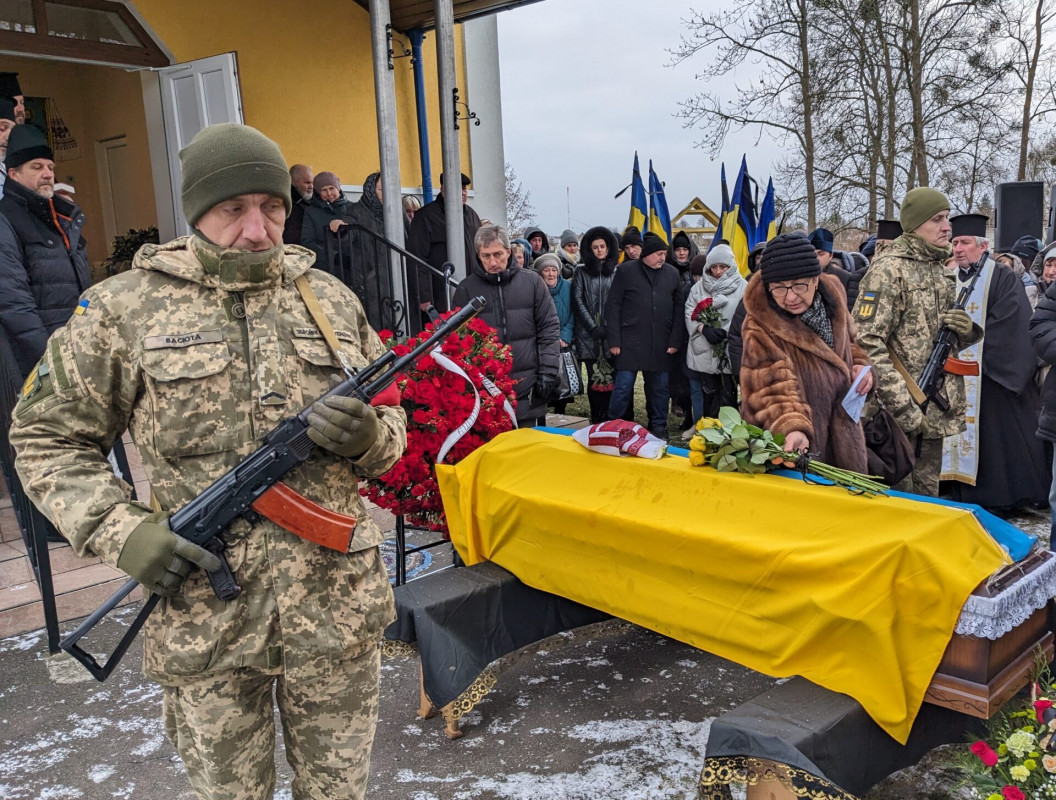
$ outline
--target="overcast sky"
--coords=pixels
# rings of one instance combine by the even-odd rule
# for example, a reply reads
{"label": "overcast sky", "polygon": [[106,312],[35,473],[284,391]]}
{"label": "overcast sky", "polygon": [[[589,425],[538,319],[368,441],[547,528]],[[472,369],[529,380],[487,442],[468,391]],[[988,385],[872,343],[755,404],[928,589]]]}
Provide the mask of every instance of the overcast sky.
{"label": "overcast sky", "polygon": [[690,8],[704,10],[717,5],[717,0],[651,0],[647,5],[635,0],[548,0],[498,14],[505,156],[530,194],[539,226],[553,236],[568,226],[567,186],[571,197],[571,228],[580,234],[593,225],[624,226],[629,213],[629,192],[614,201],[613,196],[629,182],[636,148],[647,189],[649,158],[662,182],[672,217],[696,195],[717,212],[721,207],[720,164],[724,159],[731,188],[743,153],[747,152],[749,170],[764,186],[778,149],[766,138],[756,148],[757,131],[729,134],[720,160],[711,161],[706,151],[694,146],[703,132],[684,128],[675,115],[679,103],[704,87],[694,76],[703,69],[707,57],[671,68],[668,50],[676,47]]}

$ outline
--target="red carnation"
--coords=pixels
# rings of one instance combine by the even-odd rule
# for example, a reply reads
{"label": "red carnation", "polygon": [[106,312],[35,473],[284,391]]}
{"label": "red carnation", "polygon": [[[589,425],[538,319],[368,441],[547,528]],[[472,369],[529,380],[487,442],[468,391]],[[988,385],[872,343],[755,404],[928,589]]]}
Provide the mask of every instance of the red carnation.
{"label": "red carnation", "polygon": [[998,762],[999,758],[996,752],[985,742],[980,740],[971,745],[970,752],[978,757],[986,767],[994,767]]}
{"label": "red carnation", "polygon": [[1044,698],[1035,701],[1033,704],[1039,724],[1045,724],[1044,712],[1048,709],[1054,706],[1053,701]]}
{"label": "red carnation", "polygon": [[1005,800],[1025,800],[1025,794],[1017,787],[1010,785],[1005,785],[1002,790],[1002,795]]}
{"label": "red carnation", "polygon": [[[419,360],[399,381],[402,397],[402,406],[407,414],[407,447],[403,456],[388,472],[364,485],[360,490],[378,505],[405,516],[410,525],[446,533],[446,521],[435,476],[435,460],[440,448],[448,435],[468,417],[474,405],[473,391],[465,380],[441,368],[427,355]],[[480,397],[481,405],[476,423],[446,456],[445,463],[454,464],[500,433],[511,429],[514,425],[504,407],[504,399],[512,406],[516,403],[509,374],[512,358],[510,349],[496,340],[494,329],[476,317],[458,334],[452,334],[441,346],[441,350],[465,371]],[[389,342],[397,352],[407,352],[429,335],[434,325],[430,325],[424,333],[399,345]],[[484,387],[485,377],[504,395],[494,398]],[[440,315],[446,320],[453,312]]]}

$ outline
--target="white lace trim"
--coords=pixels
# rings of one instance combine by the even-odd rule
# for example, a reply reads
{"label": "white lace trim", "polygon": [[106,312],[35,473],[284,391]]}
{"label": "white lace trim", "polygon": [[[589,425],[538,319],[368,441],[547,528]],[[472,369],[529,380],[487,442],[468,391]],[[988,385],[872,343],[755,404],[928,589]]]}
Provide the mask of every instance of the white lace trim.
{"label": "white lace trim", "polygon": [[1044,608],[1050,598],[1056,596],[1056,559],[1050,559],[1035,571],[1021,578],[994,597],[970,596],[964,605],[954,633],[996,640],[1028,619],[1036,610]]}

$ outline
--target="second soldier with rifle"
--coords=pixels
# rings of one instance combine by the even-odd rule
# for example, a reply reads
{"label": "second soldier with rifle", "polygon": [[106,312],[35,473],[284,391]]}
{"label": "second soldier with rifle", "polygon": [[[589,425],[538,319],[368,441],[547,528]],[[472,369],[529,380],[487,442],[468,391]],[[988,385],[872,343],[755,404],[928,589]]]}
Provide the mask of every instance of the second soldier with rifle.
{"label": "second soldier with rifle", "polygon": [[[349,396],[316,402],[308,419],[316,453],[283,477],[288,488],[354,522],[351,541],[344,553],[302,538],[263,517],[255,524],[239,519],[225,533],[227,561],[242,592],[232,601],[217,598],[205,572],[220,567],[219,557],[170,531],[167,518],[256,449],[262,436],[343,379],[346,367],[363,367],[385,352],[354,294],[333,277],[312,268],[313,254],[299,246],[282,244],[283,225],[291,207],[289,174],[279,146],[251,127],[228,124],[206,127],[181,151],[183,211],[195,235],[140,249],[132,269],[88,289],[70,323],[51,338],[44,357],[25,384],[10,433],[26,492],[82,555],[96,555],[165,598],[145,626],[144,672],[162,685],[165,731],[179,752],[199,799],[271,800],[275,783],[273,702],[278,703],[293,780],[292,797],[363,799],[378,708],[379,638],[394,615],[392,595],[378,548],[384,536],[367,514],[357,491],[359,478],[384,473],[400,458],[406,443],[405,414],[397,404],[372,406]],[[151,506],[130,500],[130,487],[115,476],[105,456],[116,438],[129,428],[137,445],[152,489]]]}
{"label": "second soldier with rifle", "polygon": [[965,398],[963,376],[946,371],[931,397],[923,397],[917,384],[935,347],[936,337],[944,327],[955,336],[954,353],[982,337],[982,331],[965,311],[956,308],[957,291],[955,275],[946,265],[952,254],[948,199],[940,192],[927,186],[908,191],[901,208],[900,221],[904,232],[874,261],[861,284],[853,313],[859,327],[858,342],[874,364],[878,397],[917,448],[914,471],[895,488],[929,497],[938,495],[943,438],[964,430]]}

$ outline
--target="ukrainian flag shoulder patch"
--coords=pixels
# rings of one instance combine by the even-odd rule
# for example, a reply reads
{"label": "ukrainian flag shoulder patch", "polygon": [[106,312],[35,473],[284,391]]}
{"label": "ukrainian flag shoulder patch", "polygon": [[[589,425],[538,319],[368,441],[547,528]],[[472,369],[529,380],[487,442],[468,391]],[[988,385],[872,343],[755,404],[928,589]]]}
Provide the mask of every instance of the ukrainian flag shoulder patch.
{"label": "ukrainian flag shoulder patch", "polygon": [[87,311],[89,304],[89,299],[81,299],[76,308],[74,312],[77,315],[83,315]]}
{"label": "ukrainian flag shoulder patch", "polygon": [[859,320],[869,320],[875,316],[877,304],[877,292],[863,292],[859,295],[858,300],[859,307],[857,316]]}

